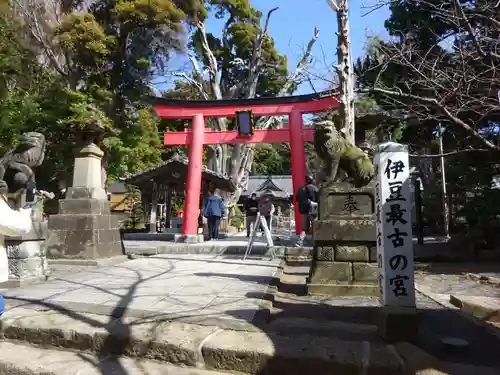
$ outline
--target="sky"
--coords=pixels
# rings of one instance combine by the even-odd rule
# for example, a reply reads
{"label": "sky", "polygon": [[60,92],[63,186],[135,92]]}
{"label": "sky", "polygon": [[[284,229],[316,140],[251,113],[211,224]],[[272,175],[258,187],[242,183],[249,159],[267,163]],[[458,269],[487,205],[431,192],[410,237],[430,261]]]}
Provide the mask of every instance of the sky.
{"label": "sky", "polygon": [[[310,68],[316,75],[325,75],[332,63],[336,62],[337,30],[336,15],[327,4],[327,0],[250,0],[251,5],[266,14],[271,8],[280,7],[272,16],[269,27],[269,35],[274,38],[277,50],[288,57],[289,70],[293,71],[297,62],[301,57],[306,46],[313,34],[315,25],[319,30],[319,38],[313,49],[313,62]],[[369,6],[376,4],[377,0],[350,0],[350,34],[354,59],[363,55],[367,36],[374,36],[385,37],[387,34],[384,28],[384,21],[389,17],[389,10],[385,7],[365,15],[364,14],[369,12]],[[172,70],[188,70],[189,64],[184,56],[177,56],[172,59]],[[206,25],[208,31],[218,35],[222,29],[223,21],[211,18]],[[157,79],[156,89],[163,90],[168,87],[173,77]],[[313,84],[318,91],[326,88],[327,82],[319,78],[315,78]],[[303,84],[296,94],[304,94],[314,92],[310,84]]]}

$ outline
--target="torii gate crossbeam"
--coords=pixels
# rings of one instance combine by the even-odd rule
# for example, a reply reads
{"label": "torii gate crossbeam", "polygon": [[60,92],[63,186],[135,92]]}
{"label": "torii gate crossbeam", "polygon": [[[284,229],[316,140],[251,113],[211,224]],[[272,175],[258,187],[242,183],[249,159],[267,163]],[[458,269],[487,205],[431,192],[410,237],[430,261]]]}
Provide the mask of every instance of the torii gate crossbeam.
{"label": "torii gate crossbeam", "polygon": [[[211,101],[188,101],[159,98],[153,98],[152,103],[158,116],[163,118],[180,119],[192,119],[192,128],[183,132],[168,132],[164,134],[164,146],[183,145],[189,147],[189,160],[182,234],[186,237],[197,235],[201,185],[203,145],[212,144],[261,143],[290,143],[293,187],[295,193],[299,187],[305,183],[306,171],[306,160],[304,146],[304,142],[309,142],[313,140],[313,128],[303,128],[302,114],[320,112],[337,109],[339,100],[329,91],[316,94],[285,97]],[[280,129],[254,130],[253,136],[239,136],[237,131],[213,131],[205,128],[205,118],[228,117],[235,117],[237,111],[251,111],[254,116],[267,116],[286,115],[290,118],[288,128]],[[300,234],[301,226],[301,216],[295,203],[295,210],[296,232]]]}

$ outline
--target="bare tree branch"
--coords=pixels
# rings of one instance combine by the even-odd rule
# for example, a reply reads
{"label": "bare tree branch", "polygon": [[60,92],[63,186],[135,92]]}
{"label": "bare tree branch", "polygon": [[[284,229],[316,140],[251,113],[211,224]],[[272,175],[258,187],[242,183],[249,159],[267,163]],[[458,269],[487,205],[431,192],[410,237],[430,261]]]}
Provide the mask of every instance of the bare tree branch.
{"label": "bare tree branch", "polygon": [[290,75],[287,78],[286,82],[280,91],[279,96],[285,95],[296,81],[304,72],[306,68],[310,63],[312,54],[312,49],[314,45],[319,38],[319,29],[315,25],[313,37],[310,40],[301,59],[300,59],[296,65],[295,71]]}
{"label": "bare tree branch", "polygon": [[63,66],[60,61],[62,57],[54,52],[54,47],[50,44],[47,33],[42,25],[43,21],[40,16],[41,11],[39,4],[32,0],[23,1],[21,0],[13,0],[14,7],[22,16],[24,21],[28,27],[31,36],[36,43],[41,48],[48,59],[52,67],[63,77],[68,78],[69,76],[68,69]]}
{"label": "bare tree branch", "polygon": [[259,77],[261,70],[262,63],[261,59],[262,53],[262,49],[265,38],[267,37],[270,18],[273,12],[277,11],[280,7],[275,7],[268,12],[265,23],[264,29],[260,30],[256,39],[249,67],[249,73],[247,79],[247,97],[255,97]]}
{"label": "bare tree branch", "polygon": [[477,153],[491,152],[491,150],[489,149],[464,149],[462,150],[458,150],[450,152],[439,154],[410,154],[409,156],[413,158],[438,158],[443,157],[452,156],[465,153],[472,153],[479,152]]}
{"label": "bare tree branch", "polygon": [[411,99],[416,101],[420,103],[428,104],[437,109],[451,122],[456,125],[457,125],[470,134],[479,142],[489,149],[492,150],[499,150],[500,152],[500,147],[492,143],[485,138],[477,131],[465,122],[456,116],[451,113],[451,111],[442,104],[435,98],[429,98],[402,92],[395,91],[391,91],[386,89],[380,88],[375,87],[373,90],[374,92],[383,94],[392,97],[397,97],[407,99]]}
{"label": "bare tree branch", "polygon": [[334,12],[338,12],[339,8],[337,4],[334,0],[327,0],[327,2],[330,7]]}
{"label": "bare tree branch", "polygon": [[[500,151],[500,130],[494,125],[500,121],[500,43],[494,37],[500,30],[500,23],[497,19],[499,10],[494,8],[491,2],[476,3],[469,5],[465,5],[457,0],[444,0],[439,3],[426,0],[405,0],[409,6],[424,9],[428,14],[430,21],[422,26],[409,25],[405,33],[377,45],[373,54],[361,70],[362,86],[381,100],[383,104],[396,109],[408,117],[432,124],[443,121],[449,123],[461,140],[471,141],[476,145],[471,150],[482,149],[496,152]],[[439,22],[439,29],[447,32],[433,30],[433,21]],[[422,31],[433,41],[421,40],[420,36]],[[451,48],[442,47],[447,39]],[[466,149],[457,152],[473,152]]]}
{"label": "bare tree branch", "polygon": [[220,87],[218,63],[209,45],[207,36],[205,26],[202,22],[197,22],[197,29],[199,30],[201,37],[203,53],[204,56],[208,62],[208,69],[210,77],[210,81],[214,97],[218,100],[222,100],[223,98],[222,92]]}

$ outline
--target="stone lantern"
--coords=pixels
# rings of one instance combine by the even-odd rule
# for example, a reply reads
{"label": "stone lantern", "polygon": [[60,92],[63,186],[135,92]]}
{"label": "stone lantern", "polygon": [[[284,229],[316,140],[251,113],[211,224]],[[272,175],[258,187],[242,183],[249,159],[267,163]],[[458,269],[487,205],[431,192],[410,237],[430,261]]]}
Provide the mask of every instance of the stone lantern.
{"label": "stone lantern", "polygon": [[105,133],[105,128],[99,120],[92,118],[75,131],[77,138],[72,186],[67,188],[65,199],[59,200],[59,213],[49,217],[50,238],[47,242],[47,258],[63,258],[66,263],[83,259],[97,260],[102,258],[119,257],[123,254],[123,250],[119,228],[118,217],[111,214],[109,202],[103,185],[102,160],[104,154],[99,145]]}
{"label": "stone lantern", "polygon": [[104,153],[98,145],[101,141],[105,132],[104,126],[97,120],[93,120],[83,128],[76,131],[78,145],[75,151],[75,160],[72,185],[67,191],[66,198],[90,198],[94,199],[107,200],[107,195],[104,188],[102,178],[102,160]]}

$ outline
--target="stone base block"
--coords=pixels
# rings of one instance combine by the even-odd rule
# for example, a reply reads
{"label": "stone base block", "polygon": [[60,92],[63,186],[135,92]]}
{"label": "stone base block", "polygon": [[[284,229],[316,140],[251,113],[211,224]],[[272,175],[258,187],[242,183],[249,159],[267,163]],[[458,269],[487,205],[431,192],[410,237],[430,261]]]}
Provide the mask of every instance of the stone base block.
{"label": "stone base block", "polygon": [[204,242],[204,236],[203,234],[199,235],[188,235],[176,234],[174,237],[174,241],[178,243],[185,243],[189,244],[200,243]]}
{"label": "stone base block", "polygon": [[22,258],[8,258],[9,274],[9,279],[26,279],[43,277],[49,274],[49,269],[47,261],[45,256],[38,256],[40,257]]}
{"label": "stone base block", "polygon": [[331,217],[327,220],[315,220],[313,223],[313,230],[315,245],[318,241],[323,242],[344,242],[348,241],[356,243],[365,242],[374,242],[376,238],[375,221],[372,215],[364,215],[366,216],[354,217],[350,218],[350,217],[339,216],[335,218]]}
{"label": "stone base block", "polygon": [[313,296],[313,295],[334,296],[372,296],[376,297],[379,296],[379,290],[378,286],[374,285],[350,284],[317,284],[307,283],[307,294]]}
{"label": "stone base block", "polygon": [[353,262],[314,261],[307,282],[308,293],[312,295],[316,294],[321,295],[333,295],[337,296],[344,295],[358,295],[379,296],[378,279],[378,269],[376,263]]}
{"label": "stone base block", "polygon": [[60,214],[50,216],[49,225],[50,234],[46,242],[47,258],[94,259],[113,257],[124,254],[119,228],[118,219],[115,215],[109,214],[109,202],[95,199],[66,199],[60,201]]}
{"label": "stone base block", "polygon": [[58,214],[92,214],[97,215],[106,214],[110,214],[110,208],[108,200],[92,199],[63,199],[58,202],[59,211],[58,209]]}
{"label": "stone base block", "polygon": [[21,283],[25,280],[37,279],[35,280],[44,279],[49,274],[49,270],[46,258],[45,244],[45,240],[41,239],[29,240],[25,240],[25,237],[31,238],[35,236],[32,232],[27,235],[19,238],[12,237],[6,237],[5,241],[5,245],[7,253],[9,270],[9,279]]}
{"label": "stone base block", "polygon": [[378,276],[378,271],[377,264],[373,263],[349,262],[332,262],[316,261],[311,268],[309,278],[309,282],[316,284],[334,284],[341,283],[364,284],[377,284]]}
{"label": "stone base block", "polygon": [[315,261],[326,261],[349,262],[376,262],[376,243],[344,244],[328,244],[322,245],[320,241],[315,241],[314,251],[313,256]]}
{"label": "stone base block", "polygon": [[417,342],[420,320],[420,316],[416,308],[404,307],[382,307],[378,310],[377,321],[378,330],[384,340],[390,343],[399,342]]}

